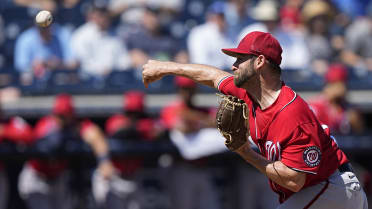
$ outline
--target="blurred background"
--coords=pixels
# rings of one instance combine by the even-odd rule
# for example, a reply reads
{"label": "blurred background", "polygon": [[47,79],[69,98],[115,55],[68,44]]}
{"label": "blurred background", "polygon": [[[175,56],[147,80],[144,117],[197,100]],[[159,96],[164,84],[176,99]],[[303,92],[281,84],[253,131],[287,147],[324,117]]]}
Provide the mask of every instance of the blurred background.
{"label": "blurred background", "polygon": [[[339,145],[351,160],[370,200],[372,195],[371,171],[372,131],[372,0],[362,0],[171,0],[1,0],[0,6],[0,209],[105,209],[269,209],[277,207],[277,197],[270,189],[266,178],[226,149],[214,123],[215,110],[218,103],[215,90],[195,83],[185,78],[168,76],[144,89],[141,79],[141,67],[150,59],[188,63],[208,64],[229,71],[234,60],[222,54],[220,48],[235,47],[244,35],[255,30],[271,32],[283,46],[282,76],[284,81],[306,99],[320,120],[329,126]],[[34,25],[34,17],[41,9],[53,12],[54,22],[50,27],[40,28]]]}

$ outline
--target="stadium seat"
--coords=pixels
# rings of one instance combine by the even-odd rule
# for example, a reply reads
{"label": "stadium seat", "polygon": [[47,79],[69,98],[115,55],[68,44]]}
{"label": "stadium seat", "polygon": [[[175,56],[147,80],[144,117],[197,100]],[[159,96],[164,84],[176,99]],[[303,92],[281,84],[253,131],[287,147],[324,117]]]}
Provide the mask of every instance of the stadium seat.
{"label": "stadium seat", "polygon": [[299,91],[317,91],[321,90],[324,84],[324,80],[323,77],[309,71],[303,70],[295,70],[283,69],[282,72],[282,78],[285,82],[287,85],[291,86],[294,90]]}
{"label": "stadium seat", "polygon": [[136,74],[135,69],[131,70],[121,71],[115,71],[111,73],[106,77],[105,82],[105,91],[109,93],[121,93],[128,90],[132,89],[136,89],[143,90],[144,88],[140,79]]}
{"label": "stadium seat", "polygon": [[11,67],[7,66],[3,67],[5,68],[0,68],[0,88],[8,87],[12,86],[13,87],[18,87],[19,83],[19,75],[15,69]]}

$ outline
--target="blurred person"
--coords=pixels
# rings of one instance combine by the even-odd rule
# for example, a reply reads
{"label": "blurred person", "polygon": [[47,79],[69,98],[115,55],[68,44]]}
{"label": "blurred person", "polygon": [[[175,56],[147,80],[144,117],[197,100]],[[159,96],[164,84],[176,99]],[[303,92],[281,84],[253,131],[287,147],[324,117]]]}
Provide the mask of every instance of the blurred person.
{"label": "blurred person", "polygon": [[282,63],[281,67],[284,69],[295,70],[306,70],[310,63],[310,52],[306,44],[305,39],[305,35],[302,29],[297,25],[299,27],[294,27],[290,30],[283,29],[280,21],[279,10],[277,2],[272,0],[262,0],[252,9],[252,16],[257,22],[249,25],[244,28],[241,32],[239,36],[239,41],[248,33],[256,31],[268,32],[272,34],[277,38],[284,50],[282,56]]}
{"label": "blurred person", "polygon": [[74,55],[80,63],[80,69],[83,77],[100,79],[104,76],[115,70],[125,70],[130,67],[130,59],[126,47],[114,33],[111,29],[111,21],[109,13],[105,6],[92,5],[87,13],[87,22],[76,29],[72,35],[71,44],[72,42],[72,48]]}
{"label": "blurred person", "polygon": [[218,199],[218,194],[213,181],[213,174],[208,165],[208,156],[226,151],[223,143],[217,139],[222,139],[217,129],[215,128],[213,111],[207,108],[198,107],[195,103],[195,95],[197,92],[197,86],[195,82],[185,77],[175,77],[175,84],[178,89],[177,99],[162,109],[161,114],[161,119],[169,132],[171,142],[177,147],[182,157],[176,160],[170,172],[169,181],[169,188],[172,208],[183,209],[206,208],[221,209],[221,204]]}
{"label": "blurred person", "polygon": [[226,7],[226,3],[221,1],[214,1],[208,8],[206,14],[206,22],[191,29],[191,30],[187,38],[187,45],[191,63],[196,63],[209,64],[223,69],[227,69],[232,64],[233,60],[225,56],[218,52],[218,48],[219,49],[224,46],[229,46],[233,43],[228,39],[227,34],[227,27],[225,18],[224,14]]}
{"label": "blurred person", "polygon": [[13,0],[14,3],[19,6],[23,6],[37,9],[42,10],[47,10],[52,12],[56,10],[57,6],[57,1],[55,0]]}
{"label": "blurred person", "polygon": [[109,153],[109,149],[104,136],[100,129],[94,123],[89,120],[78,121],[76,118],[74,104],[71,96],[67,94],[61,94],[56,97],[51,115],[46,116],[40,119],[35,126],[34,133],[34,137],[35,143],[39,143],[39,148],[47,155],[43,157],[34,157],[26,162],[19,176],[18,188],[22,199],[25,200],[27,207],[31,209],[68,209],[76,207],[69,182],[70,178],[68,170],[69,161],[66,155],[66,145],[69,140],[82,140],[90,146],[97,159],[97,169],[104,178],[111,178],[115,171],[111,163]]}
{"label": "blurred person", "polygon": [[[96,202],[101,206],[105,206],[105,208],[115,209],[135,207],[138,208],[143,208],[141,190],[141,185],[138,179],[139,172],[143,169],[144,163],[144,156],[132,156],[120,155],[112,158],[113,164],[117,171],[117,172],[114,178],[106,179],[98,172],[95,173],[93,179],[93,192]],[[162,129],[159,125],[156,118],[154,118],[147,113],[145,105],[145,94],[140,91],[131,90],[125,93],[123,97],[123,112],[119,114],[114,115],[107,119],[105,127],[106,134],[108,137],[129,142],[154,141],[158,139],[162,133]]]}
{"label": "blurred person", "polygon": [[355,73],[361,77],[365,75],[366,71],[372,71],[372,50],[371,52],[372,44],[372,10],[368,16],[360,17],[356,19],[346,28],[345,35],[345,49],[342,54],[342,60],[351,67],[355,69]]}
{"label": "blurred person", "polygon": [[325,79],[326,83],[321,94],[317,97],[310,100],[309,104],[316,115],[321,122],[327,125],[330,129],[332,133],[337,134],[359,134],[363,133],[364,129],[364,122],[363,118],[356,108],[352,107],[352,106],[347,99],[347,87],[348,73],[346,68],[344,65],[335,63],[329,66],[327,73],[325,75]]}
{"label": "blurred person", "polygon": [[240,40],[237,40],[242,29],[248,25],[253,23],[254,22],[253,18],[249,15],[249,10],[251,6],[251,0],[228,0],[226,3],[226,7],[224,12],[225,18],[227,25],[227,33],[230,41],[234,43],[238,42]]}
{"label": "blurred person", "polygon": [[353,19],[357,18],[360,16],[365,16],[366,14],[366,9],[370,0],[357,0],[359,1],[351,0],[331,0],[332,4],[334,4],[337,9],[348,16]]}
{"label": "blurred person", "polygon": [[[18,145],[26,145],[32,143],[33,138],[32,127],[22,118],[18,116],[8,118],[4,117],[0,106],[0,146],[6,143],[12,143]],[[6,209],[8,201],[9,195],[9,181],[7,176],[6,167],[6,161],[0,161],[0,209]]]}
{"label": "blurred person", "polygon": [[331,44],[331,31],[333,12],[331,5],[327,1],[321,0],[309,0],[304,3],[301,13],[306,25],[306,44],[309,49],[310,53],[310,66],[311,70],[319,75],[323,75],[327,70],[330,61],[334,61],[334,51]]}
{"label": "blurred person", "polygon": [[130,17],[130,14],[133,14],[138,12],[139,11],[135,8],[139,8],[149,6],[155,8],[157,8],[163,12],[177,13],[181,10],[184,5],[184,0],[164,0],[160,1],[156,0],[139,0],[141,1],[135,0],[109,0],[108,5],[110,12],[113,16],[122,15],[122,18],[127,21],[135,20],[140,21],[141,18],[137,17]]}
{"label": "blurred person", "polygon": [[[297,27],[302,27],[301,8],[304,2],[304,0],[286,0],[280,9],[280,17],[281,27],[285,30],[296,30],[299,28]],[[303,30],[302,28],[299,30]]]}
{"label": "blurred person", "polygon": [[33,78],[40,80],[47,79],[50,72],[59,69],[76,69],[78,65],[72,54],[70,46],[70,32],[57,24],[53,24],[48,27],[40,27],[34,26],[22,33],[16,40],[14,61],[15,67],[21,75],[22,83],[29,84]]}
{"label": "blurred person", "polygon": [[128,27],[126,37],[124,38],[126,43],[127,43],[132,62],[134,67],[140,69],[143,64],[150,58],[164,60],[176,60],[179,54],[185,52],[184,47],[180,46],[179,42],[178,42],[166,32],[160,21],[159,9],[148,6],[145,7],[139,24],[135,24]]}

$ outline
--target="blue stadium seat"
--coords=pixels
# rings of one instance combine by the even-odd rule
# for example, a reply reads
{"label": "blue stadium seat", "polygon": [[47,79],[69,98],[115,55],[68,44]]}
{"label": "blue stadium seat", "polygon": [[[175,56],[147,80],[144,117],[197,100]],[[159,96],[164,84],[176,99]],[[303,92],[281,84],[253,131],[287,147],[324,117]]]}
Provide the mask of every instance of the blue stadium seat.
{"label": "blue stadium seat", "polygon": [[174,81],[173,83],[174,76],[166,76],[161,79],[152,83],[151,83],[149,88],[145,89],[146,93],[155,94],[165,94],[174,93],[176,92],[176,88],[174,85]]}
{"label": "blue stadium seat", "polygon": [[5,60],[7,65],[13,65],[14,52],[15,42],[20,33],[22,32],[33,24],[33,14],[31,9],[24,7],[13,6],[5,8],[1,11],[1,15],[3,19],[4,23],[4,27],[5,39],[3,46],[1,47],[3,51],[3,55],[5,56]]}
{"label": "blue stadium seat", "polygon": [[12,86],[13,87],[18,87],[19,83],[19,76],[17,72],[14,68],[8,67],[3,67],[5,68],[0,68],[0,88],[8,87]]}
{"label": "blue stadium seat", "polygon": [[136,70],[134,68],[133,70],[119,71],[114,71],[112,72],[106,77],[105,82],[105,92],[110,93],[121,93],[128,90],[133,89],[143,90],[144,88],[140,79],[136,74]]}
{"label": "blue stadium seat", "polygon": [[324,78],[316,74],[309,71],[303,70],[295,70],[283,69],[282,72],[282,78],[284,82],[295,90],[300,91],[317,91],[321,90],[324,84]]}
{"label": "blue stadium seat", "polygon": [[82,94],[86,93],[88,94],[93,90],[92,85],[89,81],[85,81],[81,79],[78,71],[70,70],[55,70],[53,71],[52,71],[49,78],[47,82],[47,91],[50,91],[50,93],[57,94],[57,93],[68,92],[74,94]]}
{"label": "blue stadium seat", "polygon": [[42,79],[34,79],[32,83],[26,86],[24,84],[22,87],[22,92],[27,95],[48,95],[61,93],[65,92],[73,94],[84,94],[95,93],[93,86],[89,81],[85,81],[80,78],[78,71],[66,70],[55,70],[45,75]]}
{"label": "blue stadium seat", "polygon": [[369,72],[367,71],[360,75],[354,75],[356,74],[352,72],[350,76],[349,75],[348,87],[349,89],[358,90],[365,90],[372,89],[372,72]]}

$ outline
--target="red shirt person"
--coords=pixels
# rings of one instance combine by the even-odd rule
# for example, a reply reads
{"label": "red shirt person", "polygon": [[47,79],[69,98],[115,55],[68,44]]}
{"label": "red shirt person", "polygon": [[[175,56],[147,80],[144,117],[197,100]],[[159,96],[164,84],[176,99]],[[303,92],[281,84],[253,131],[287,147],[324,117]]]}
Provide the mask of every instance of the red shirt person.
{"label": "red shirt person", "polygon": [[[3,117],[0,121],[0,146],[6,143],[12,143],[18,145],[27,145],[33,142],[33,135],[32,128],[23,118],[16,116],[17,117],[12,117],[8,119],[3,119]],[[9,195],[9,181],[6,172],[6,168],[3,161],[0,161],[0,195],[1,193],[0,202],[0,209],[4,209],[7,207],[7,203]],[[0,117],[2,116],[1,109],[0,111]]]}
{"label": "red shirt person", "polygon": [[215,124],[210,114],[211,110],[205,108],[199,107],[195,105],[195,95],[197,92],[197,84],[193,80],[183,77],[175,77],[175,85],[178,90],[178,98],[167,105],[162,109],[161,114],[161,119],[163,123],[167,129],[177,129],[184,133],[189,133],[196,132],[203,128],[211,127]]}
{"label": "red shirt person", "polygon": [[[222,93],[237,96],[245,101],[250,109],[250,131],[253,142],[257,145],[260,150],[261,154],[271,161],[275,161],[279,160],[288,167],[295,170],[307,173],[306,181],[302,188],[314,185],[326,180],[337,168],[348,161],[344,153],[338,148],[336,144],[324,130],[304,100],[299,96],[289,87],[283,83],[280,94],[274,103],[265,109],[261,109],[259,105],[253,102],[249,95],[244,90],[235,86],[233,81],[233,77],[228,77],[220,82],[219,89]],[[271,188],[280,195],[280,202],[283,202],[291,196],[294,192],[270,180]]]}
{"label": "red shirt person", "polygon": [[[52,112],[52,115],[41,118],[35,126],[34,134],[35,136],[35,140],[47,140],[51,137],[55,136],[57,141],[54,148],[58,150],[59,149],[63,149],[65,139],[66,140],[71,140],[82,139],[90,144],[91,144],[89,137],[89,132],[96,132],[97,127],[94,123],[87,119],[82,121],[78,121],[75,117],[75,110],[72,97],[67,94],[61,94],[56,97]],[[67,160],[54,160],[50,161],[49,159],[44,160],[40,159],[29,160],[30,165],[39,172],[42,173],[48,177],[56,177],[64,171],[67,166]],[[101,148],[96,148],[93,146],[94,151]],[[102,151],[102,155],[109,151]]]}
{"label": "red shirt person", "polygon": [[[123,113],[117,114],[112,116],[106,121],[105,130],[108,137],[129,141],[155,141],[161,133],[162,129],[158,121],[147,113],[145,109],[145,94],[142,92],[133,90],[126,92],[123,96]],[[132,178],[135,173],[142,167],[143,161],[143,157],[136,157],[123,156],[113,158],[113,164],[122,176]]]}
{"label": "red shirt person", "polygon": [[348,74],[347,70],[345,66],[341,64],[331,64],[325,76],[325,81],[326,83],[321,94],[314,98],[310,99],[309,103],[312,109],[320,121],[325,124],[328,125],[332,133],[337,134],[358,134],[364,132],[364,123],[363,119],[357,110],[348,102],[346,98],[347,90],[347,84]]}
{"label": "red shirt person", "polygon": [[19,188],[21,196],[25,201],[28,207],[32,209],[40,208],[40,204],[45,208],[55,208],[57,209],[65,207],[69,208],[73,207],[71,202],[66,201],[71,194],[68,182],[69,180],[66,174],[69,162],[67,160],[65,147],[67,140],[84,140],[92,149],[98,161],[98,169],[106,178],[110,178],[114,174],[114,169],[109,158],[108,147],[105,141],[104,136],[98,127],[92,122],[88,120],[78,121],[75,116],[75,110],[72,97],[66,94],[61,94],[56,97],[53,107],[52,114],[44,117],[39,120],[35,126],[34,133],[34,141],[47,155],[43,157],[30,159],[25,165],[19,176]]}
{"label": "red shirt person", "polygon": [[281,80],[281,59],[282,49],[278,41],[269,33],[255,31],[246,35],[239,44],[237,48],[229,49],[223,49],[223,53],[237,58],[232,67],[233,75],[211,66],[195,64],[182,64],[171,62],[150,61],[144,66],[143,79],[145,86],[167,75],[178,75],[190,78],[200,83],[216,88],[223,93],[233,95],[244,100],[250,109],[249,128],[251,142],[258,146],[261,153],[256,153],[251,147],[250,143],[246,143],[234,151],[238,154],[247,162],[269,178],[273,190],[279,194],[281,203],[277,209],[315,208],[319,209],[338,208],[355,208],[368,209],[367,200],[358,180],[352,170],[345,155],[337,146],[318,120],[305,101]]}

